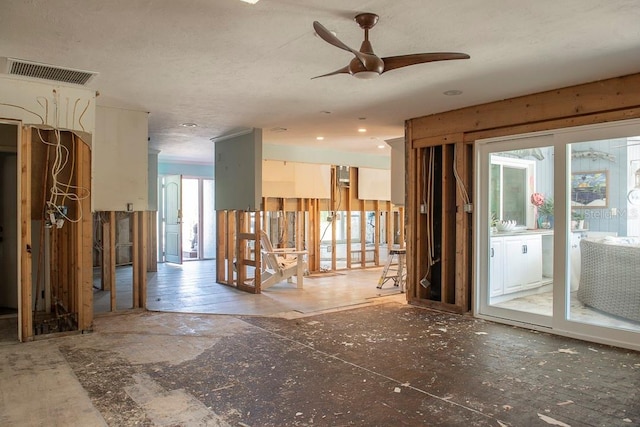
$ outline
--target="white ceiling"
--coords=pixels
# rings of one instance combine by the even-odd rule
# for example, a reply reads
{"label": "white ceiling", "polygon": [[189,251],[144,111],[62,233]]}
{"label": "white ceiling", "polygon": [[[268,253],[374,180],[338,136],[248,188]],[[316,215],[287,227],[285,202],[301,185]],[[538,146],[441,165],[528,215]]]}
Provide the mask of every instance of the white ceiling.
{"label": "white ceiling", "polygon": [[[636,0],[483,0],[353,0],[262,0],[254,6],[237,0],[5,0],[0,3],[0,55],[100,73],[87,85],[101,92],[97,104],[149,111],[150,147],[161,150],[160,159],[212,162],[212,138],[252,127],[263,129],[263,141],[274,144],[294,144],[385,155],[388,149],[377,148],[384,140],[403,136],[405,119],[540,91],[622,75],[640,72],[640,2]],[[346,65],[353,55],[328,44],[313,34],[312,21],[318,20],[348,46],[358,49],[364,34],[352,19],[359,12],[374,12],[381,16],[377,26],[370,31],[370,39],[379,57],[437,51],[467,52],[472,59],[423,64],[392,71],[367,82],[344,74],[312,80],[315,76],[336,70]],[[454,89],[464,92],[458,96],[445,96],[443,92]],[[181,127],[184,122],[198,123],[196,128]],[[365,135],[357,132],[358,126],[367,128]]]}

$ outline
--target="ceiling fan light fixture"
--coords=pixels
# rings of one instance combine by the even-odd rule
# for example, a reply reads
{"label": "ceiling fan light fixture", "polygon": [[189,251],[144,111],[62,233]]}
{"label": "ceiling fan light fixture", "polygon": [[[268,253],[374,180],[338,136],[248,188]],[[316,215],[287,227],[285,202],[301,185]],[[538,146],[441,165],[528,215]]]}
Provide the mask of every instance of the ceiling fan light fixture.
{"label": "ceiling fan light fixture", "polygon": [[353,76],[359,79],[366,80],[374,79],[380,75],[378,72],[374,71],[359,71],[361,72],[354,73]]}

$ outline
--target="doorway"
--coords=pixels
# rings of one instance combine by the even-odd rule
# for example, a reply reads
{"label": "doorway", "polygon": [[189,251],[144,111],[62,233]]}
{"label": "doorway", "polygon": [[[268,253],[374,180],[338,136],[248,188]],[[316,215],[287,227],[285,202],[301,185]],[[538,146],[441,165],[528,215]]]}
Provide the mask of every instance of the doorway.
{"label": "doorway", "polygon": [[18,249],[19,245],[18,228],[18,170],[17,166],[18,160],[17,152],[18,132],[18,126],[6,123],[0,123],[0,279],[0,342],[14,342],[18,340],[18,282],[19,278],[18,267]]}
{"label": "doorway", "polygon": [[215,259],[216,253],[216,216],[214,203],[215,197],[214,179],[195,177],[184,177],[180,175],[167,175],[159,178],[160,182],[161,193],[159,198],[162,216],[159,220],[160,238],[158,242],[162,261],[179,264],[185,261]]}

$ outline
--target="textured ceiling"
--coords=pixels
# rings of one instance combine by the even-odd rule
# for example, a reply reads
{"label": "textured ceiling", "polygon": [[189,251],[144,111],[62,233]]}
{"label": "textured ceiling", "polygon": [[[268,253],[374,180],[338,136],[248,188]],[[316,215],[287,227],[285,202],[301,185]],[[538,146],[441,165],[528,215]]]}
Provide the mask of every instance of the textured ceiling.
{"label": "textured ceiling", "polygon": [[[263,128],[263,141],[275,144],[293,144],[384,155],[389,150],[376,148],[385,140],[402,136],[405,119],[569,85],[640,72],[640,3],[636,0],[540,0],[533,2],[494,0],[381,0],[359,1],[329,0],[262,0],[254,6],[237,0],[25,0],[0,2],[0,55],[100,72],[88,85],[100,92],[97,104],[149,111],[151,147],[161,150],[160,159],[212,162],[212,138],[252,127]],[[345,44],[358,49],[364,34],[352,18],[361,11],[380,14],[380,22],[370,32],[370,39],[378,56],[439,51],[467,52],[472,59],[423,64],[392,71],[373,80],[363,81],[344,74],[312,80],[316,76],[346,66],[352,55],[328,44],[314,34],[311,23],[316,20],[335,33]],[[461,96],[445,96],[445,90],[462,90]],[[186,121],[199,124],[194,129],[180,126]],[[357,127],[366,127],[367,133],[357,133]]]}

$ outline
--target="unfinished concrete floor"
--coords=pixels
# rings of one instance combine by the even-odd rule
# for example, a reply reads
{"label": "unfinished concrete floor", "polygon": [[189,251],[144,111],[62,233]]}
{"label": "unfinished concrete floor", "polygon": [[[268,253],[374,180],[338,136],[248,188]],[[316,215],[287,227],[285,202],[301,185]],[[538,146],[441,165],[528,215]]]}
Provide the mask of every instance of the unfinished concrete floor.
{"label": "unfinished concrete floor", "polygon": [[160,426],[471,426],[640,426],[640,353],[565,338],[419,308],[383,298],[365,307],[289,319],[257,316],[141,312],[96,318],[94,333],[0,347],[0,425],[111,426],[155,425]]}

